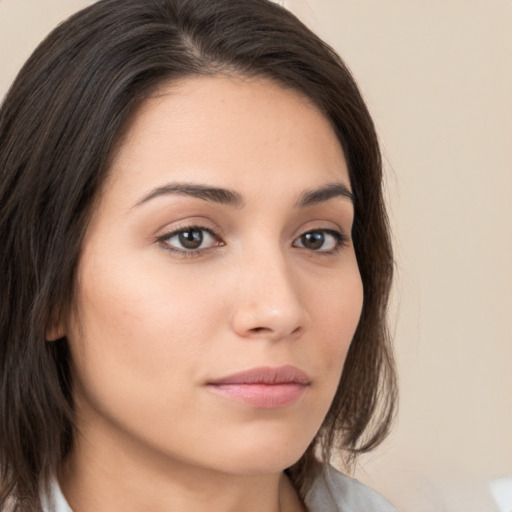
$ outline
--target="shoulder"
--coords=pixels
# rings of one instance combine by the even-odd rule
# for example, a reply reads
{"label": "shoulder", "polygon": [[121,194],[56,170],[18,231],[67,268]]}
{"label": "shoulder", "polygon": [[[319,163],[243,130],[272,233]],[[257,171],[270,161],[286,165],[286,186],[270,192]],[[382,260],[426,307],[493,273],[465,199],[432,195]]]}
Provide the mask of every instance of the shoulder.
{"label": "shoulder", "polygon": [[395,508],[379,494],[356,480],[340,473],[330,466],[324,466],[315,479],[305,498],[305,502],[309,512],[360,512],[363,510],[366,512],[396,512]]}

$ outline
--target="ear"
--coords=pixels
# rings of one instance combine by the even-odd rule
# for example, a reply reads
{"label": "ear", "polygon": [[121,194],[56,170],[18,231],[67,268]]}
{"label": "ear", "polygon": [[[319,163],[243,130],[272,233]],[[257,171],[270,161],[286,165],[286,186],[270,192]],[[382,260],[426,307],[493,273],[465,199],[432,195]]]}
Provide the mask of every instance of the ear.
{"label": "ear", "polygon": [[56,327],[51,327],[46,330],[46,334],[45,337],[46,341],[51,342],[53,342],[65,337],[66,333],[65,334],[65,329],[60,326],[54,326]]}
{"label": "ear", "polygon": [[64,322],[58,318],[62,315],[59,315],[53,313],[51,317],[46,329],[45,334],[45,339],[49,342],[53,342],[58,340],[66,336],[67,330]]}

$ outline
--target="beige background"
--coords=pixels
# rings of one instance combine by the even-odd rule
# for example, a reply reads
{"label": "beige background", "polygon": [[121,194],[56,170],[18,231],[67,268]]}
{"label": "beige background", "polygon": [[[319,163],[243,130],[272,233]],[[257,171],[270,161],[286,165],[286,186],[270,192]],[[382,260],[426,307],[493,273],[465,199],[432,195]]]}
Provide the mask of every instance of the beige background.
{"label": "beige background", "polygon": [[[512,473],[512,269],[512,0],[283,0],[286,5],[336,48],[355,74],[372,111],[381,136],[387,169],[387,183],[398,262],[392,319],[394,326],[402,396],[399,416],[393,436],[363,463],[357,476],[385,493],[404,512],[491,512],[495,509],[487,487],[489,480]],[[45,34],[58,22],[88,2],[81,0],[0,0],[0,96],[4,95],[21,64]]]}

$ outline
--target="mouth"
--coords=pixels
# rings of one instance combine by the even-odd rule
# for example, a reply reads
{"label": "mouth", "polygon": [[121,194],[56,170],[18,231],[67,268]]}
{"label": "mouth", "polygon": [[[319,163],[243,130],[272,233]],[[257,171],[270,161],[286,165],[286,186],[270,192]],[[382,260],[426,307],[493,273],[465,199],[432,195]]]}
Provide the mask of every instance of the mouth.
{"label": "mouth", "polygon": [[289,406],[297,402],[304,394],[311,383],[311,378],[304,372],[293,366],[283,366],[278,368],[261,367],[230,375],[207,383],[207,387],[213,392],[225,398],[244,403],[254,408],[273,409]]}

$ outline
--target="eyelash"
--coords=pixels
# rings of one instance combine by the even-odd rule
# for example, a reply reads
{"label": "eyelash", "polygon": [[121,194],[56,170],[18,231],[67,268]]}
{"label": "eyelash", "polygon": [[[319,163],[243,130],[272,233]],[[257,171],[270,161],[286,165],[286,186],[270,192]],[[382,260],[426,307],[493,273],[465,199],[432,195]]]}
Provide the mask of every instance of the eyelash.
{"label": "eyelash", "polygon": [[185,249],[187,248],[180,249],[169,244],[170,239],[183,233],[194,231],[199,231],[207,234],[217,241],[221,241],[221,236],[212,229],[197,225],[190,225],[188,226],[182,226],[157,238],[156,242],[161,244],[166,250],[184,257],[196,257],[201,255],[205,252],[217,247],[225,245],[223,242],[217,243],[210,247],[195,249]]}
{"label": "eyelash", "polygon": [[[221,240],[221,236],[213,230],[204,226],[194,225],[180,227],[157,238],[156,242],[162,245],[166,250],[184,257],[197,257],[210,250],[225,245]],[[294,240],[293,246],[307,251],[320,256],[327,256],[336,254],[344,247],[348,245],[349,239],[346,235],[339,231],[331,229],[311,229],[303,233]],[[178,235],[193,231],[198,231],[207,234],[217,241],[213,246],[203,248],[189,249],[185,248],[181,249],[174,247],[169,244],[169,240]],[[320,250],[308,249],[307,247],[294,245],[306,235],[314,233],[319,233],[324,235],[331,235],[334,239],[335,245],[332,249],[326,250]]]}
{"label": "eyelash", "polygon": [[306,247],[299,247],[318,255],[323,255],[327,256],[332,255],[337,253],[344,247],[348,246],[349,240],[347,236],[343,233],[339,231],[331,229],[313,229],[305,232],[300,235],[294,242],[294,247],[297,240],[300,240],[307,235],[319,233],[323,235],[329,235],[333,237],[335,246],[331,249],[327,250],[319,250],[309,249]]}

